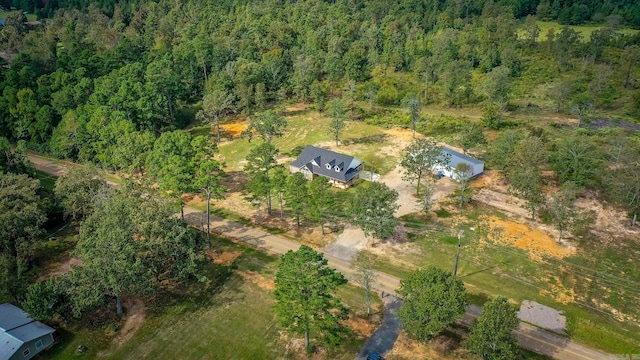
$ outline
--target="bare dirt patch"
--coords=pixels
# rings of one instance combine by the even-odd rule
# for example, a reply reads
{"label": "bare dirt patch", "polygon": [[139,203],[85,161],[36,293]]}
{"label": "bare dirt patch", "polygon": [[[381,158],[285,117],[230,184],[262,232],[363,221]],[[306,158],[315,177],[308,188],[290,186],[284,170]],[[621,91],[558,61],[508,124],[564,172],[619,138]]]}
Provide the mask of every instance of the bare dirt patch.
{"label": "bare dirt patch", "polygon": [[623,211],[611,207],[605,206],[600,202],[592,198],[579,198],[575,203],[578,208],[584,211],[594,211],[596,215],[595,222],[592,227],[592,232],[596,233],[601,241],[607,243],[614,239],[634,237],[637,239],[640,235],[640,227],[631,227],[629,218]]}
{"label": "bare dirt patch", "polygon": [[119,331],[117,336],[114,338],[113,342],[116,346],[120,346],[132,338],[142,325],[146,317],[146,307],[143,300],[137,297],[128,297],[123,299],[123,308],[125,309],[127,317],[122,327]]}
{"label": "bare dirt patch", "polygon": [[303,111],[307,109],[309,105],[305,103],[295,103],[297,104],[290,105],[285,108],[287,112],[296,112]]}
{"label": "bare dirt patch", "polygon": [[420,359],[443,360],[463,358],[467,351],[452,344],[453,340],[441,336],[434,339],[428,344],[421,343],[408,337],[405,331],[401,331],[399,336],[390,352],[384,358],[390,360],[394,359],[403,360]]}
{"label": "bare dirt patch", "polygon": [[527,225],[511,221],[502,220],[495,216],[491,216],[482,220],[488,224],[490,231],[488,237],[492,242],[498,242],[507,243],[530,252],[530,257],[534,259],[541,255],[550,256],[555,258],[562,259],[575,253],[575,249],[565,247],[559,244],[547,234],[539,230],[533,229]]}
{"label": "bare dirt patch", "polygon": [[235,270],[234,272],[241,276],[245,280],[255,284],[262,289],[270,292],[275,289],[274,281],[266,278],[262,275],[256,272],[250,271],[249,270],[245,271]]}
{"label": "bare dirt patch", "polygon": [[225,266],[230,266],[243,252],[238,250],[219,253],[215,253],[212,249],[207,252],[207,257],[213,259],[214,264],[219,264]]}
{"label": "bare dirt patch", "polygon": [[[384,133],[393,137],[394,139],[407,144],[413,141],[414,139],[413,135],[413,131],[409,129],[399,128],[393,128],[389,129],[383,130]],[[424,137],[422,134],[416,133],[416,138],[420,138]]]}
{"label": "bare dirt patch", "polygon": [[327,352],[325,348],[321,346],[315,346],[311,355],[307,355],[303,338],[289,338],[288,334],[283,331],[280,336],[281,341],[287,344],[285,346],[287,353],[287,359],[302,360],[323,360],[327,359]]}
{"label": "bare dirt patch", "polygon": [[500,192],[482,188],[475,192],[472,198],[476,201],[486,204],[511,214],[526,218],[529,212],[525,209],[526,203],[525,201],[516,197]]}
{"label": "bare dirt patch", "polygon": [[39,277],[38,282],[42,281],[59,276],[63,275],[71,271],[71,266],[81,266],[85,264],[82,261],[76,258],[68,257],[63,260],[59,262],[50,263],[46,266],[46,270],[41,273],[43,274]]}
{"label": "bare dirt patch", "polygon": [[248,128],[248,122],[243,119],[239,119],[233,122],[220,125],[221,131],[225,133],[227,138],[234,139],[239,138],[241,133]]}
{"label": "bare dirt patch", "polygon": [[350,316],[346,323],[354,332],[358,334],[366,337],[370,337],[375,331],[377,327],[377,325],[365,319],[358,317],[354,316]]}

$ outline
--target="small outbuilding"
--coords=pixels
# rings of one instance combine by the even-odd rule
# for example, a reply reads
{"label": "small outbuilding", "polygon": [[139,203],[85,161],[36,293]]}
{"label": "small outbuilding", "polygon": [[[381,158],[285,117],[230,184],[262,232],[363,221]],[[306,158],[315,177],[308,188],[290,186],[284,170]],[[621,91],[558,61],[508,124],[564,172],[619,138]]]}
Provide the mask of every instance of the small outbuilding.
{"label": "small outbuilding", "polygon": [[15,359],[27,360],[32,358],[37,354],[51,346],[54,342],[53,335],[54,329],[38,321],[33,320],[29,315],[21,309],[9,303],[0,304],[0,359],[14,360]]}
{"label": "small outbuilding", "polygon": [[290,164],[290,172],[302,172],[309,181],[319,176],[326,177],[333,186],[344,189],[351,187],[356,179],[358,179],[363,166],[363,162],[355,157],[312,146],[306,146],[300,155],[294,162]]}
{"label": "small outbuilding", "polygon": [[459,180],[458,175],[455,170],[459,163],[463,163],[467,164],[471,170],[466,178],[473,178],[483,173],[484,167],[484,162],[451,149],[447,147],[442,147],[442,156],[448,158],[448,164],[445,166],[435,166],[434,171],[440,175],[449,177],[455,180]]}

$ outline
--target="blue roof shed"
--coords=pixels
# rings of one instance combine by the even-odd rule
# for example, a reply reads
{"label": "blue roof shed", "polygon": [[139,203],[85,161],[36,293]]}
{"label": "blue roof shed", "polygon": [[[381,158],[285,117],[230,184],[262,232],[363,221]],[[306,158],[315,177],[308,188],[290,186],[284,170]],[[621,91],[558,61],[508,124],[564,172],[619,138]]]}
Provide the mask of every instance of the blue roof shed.
{"label": "blue roof shed", "polygon": [[21,309],[9,303],[0,304],[0,359],[30,359],[43,350],[51,346],[54,341],[53,337],[54,329],[38,321],[33,320],[29,315]]}

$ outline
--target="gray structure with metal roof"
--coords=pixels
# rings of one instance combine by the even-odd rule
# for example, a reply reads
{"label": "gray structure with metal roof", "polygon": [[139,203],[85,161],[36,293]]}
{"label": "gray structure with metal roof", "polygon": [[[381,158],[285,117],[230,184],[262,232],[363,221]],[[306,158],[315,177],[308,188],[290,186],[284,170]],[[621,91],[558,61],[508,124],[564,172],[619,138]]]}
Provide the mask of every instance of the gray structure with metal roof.
{"label": "gray structure with metal roof", "polygon": [[447,147],[442,147],[442,155],[448,157],[449,161],[447,166],[437,166],[433,169],[441,174],[459,181],[458,174],[456,174],[455,170],[459,163],[463,163],[467,164],[471,170],[467,177],[470,178],[480,175],[484,169],[484,162],[466,155],[457,151],[451,149]]}
{"label": "gray structure with metal roof", "polygon": [[354,180],[358,178],[363,162],[355,157],[308,145],[303,150],[299,157],[290,165],[291,172],[302,172],[310,180],[318,176],[326,177],[335,187],[346,188],[352,185]]}
{"label": "gray structure with metal roof", "polygon": [[53,337],[54,329],[38,321],[33,320],[29,315],[21,309],[9,303],[0,304],[0,359],[21,359],[26,360],[30,359],[43,350],[51,346],[54,341]]}

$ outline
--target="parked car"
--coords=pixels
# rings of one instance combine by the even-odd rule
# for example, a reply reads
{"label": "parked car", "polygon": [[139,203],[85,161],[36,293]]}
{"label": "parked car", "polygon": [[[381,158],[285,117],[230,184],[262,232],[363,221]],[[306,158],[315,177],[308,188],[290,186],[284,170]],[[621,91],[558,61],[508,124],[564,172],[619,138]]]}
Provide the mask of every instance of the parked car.
{"label": "parked car", "polygon": [[380,355],[373,353],[369,353],[366,359],[367,360],[383,360],[383,359]]}

